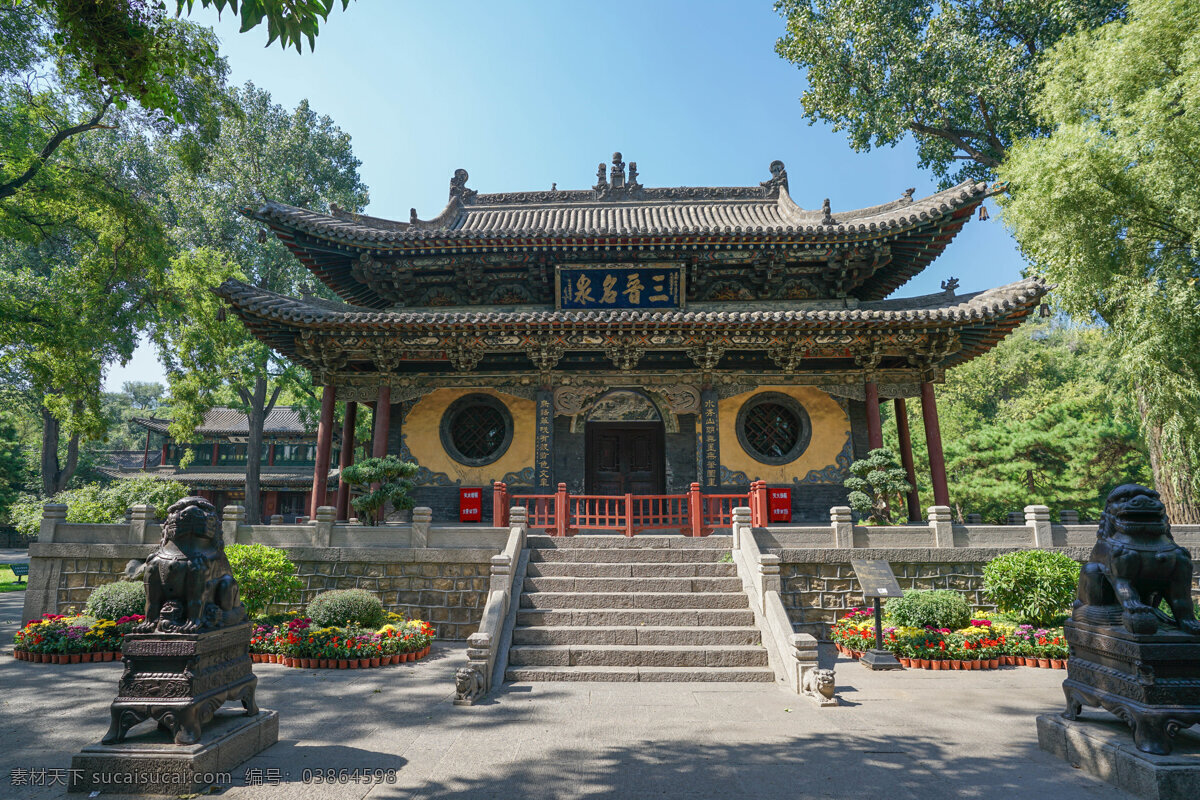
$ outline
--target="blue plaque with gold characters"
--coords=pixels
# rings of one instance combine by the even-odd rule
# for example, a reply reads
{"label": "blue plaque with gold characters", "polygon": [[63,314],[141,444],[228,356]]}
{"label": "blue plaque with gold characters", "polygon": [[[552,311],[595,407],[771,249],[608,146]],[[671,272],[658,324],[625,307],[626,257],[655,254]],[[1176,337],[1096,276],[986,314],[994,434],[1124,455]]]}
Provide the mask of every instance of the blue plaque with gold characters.
{"label": "blue plaque with gold characters", "polygon": [[682,268],[678,265],[650,264],[646,265],[610,265],[557,267],[556,297],[557,307],[564,310],[621,309],[677,309],[683,306],[684,293]]}

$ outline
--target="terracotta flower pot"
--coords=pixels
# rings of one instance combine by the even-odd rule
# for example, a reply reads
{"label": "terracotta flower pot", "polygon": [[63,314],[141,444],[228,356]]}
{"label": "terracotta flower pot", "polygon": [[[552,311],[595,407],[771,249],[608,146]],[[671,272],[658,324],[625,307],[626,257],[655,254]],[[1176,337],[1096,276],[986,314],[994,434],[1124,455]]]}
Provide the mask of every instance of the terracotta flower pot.
{"label": "terracotta flower pot", "polygon": [[1045,669],[1050,669],[1050,658],[1044,658],[1038,657],[1038,667]]}
{"label": "terracotta flower pot", "polygon": [[989,669],[997,669],[999,666],[999,658],[992,658],[988,660]]}
{"label": "terracotta flower pot", "polygon": [[1066,661],[1062,659],[1051,659],[1051,664],[1053,669],[1066,669]]}
{"label": "terracotta flower pot", "polygon": [[423,650],[422,653],[422,657],[426,656],[430,653],[431,645],[427,645]]}
{"label": "terracotta flower pot", "polygon": [[82,654],[76,653],[70,655],[70,664],[79,664],[82,660]]}
{"label": "terracotta flower pot", "polygon": [[250,656],[253,663],[260,663],[261,659],[261,654],[255,653],[251,653]]}
{"label": "terracotta flower pot", "polygon": [[343,658],[344,659],[337,659],[336,663],[338,669],[348,669],[348,660]]}
{"label": "terracotta flower pot", "polygon": [[369,666],[373,668],[380,666],[381,658],[377,656],[372,658],[368,661],[370,661]]}

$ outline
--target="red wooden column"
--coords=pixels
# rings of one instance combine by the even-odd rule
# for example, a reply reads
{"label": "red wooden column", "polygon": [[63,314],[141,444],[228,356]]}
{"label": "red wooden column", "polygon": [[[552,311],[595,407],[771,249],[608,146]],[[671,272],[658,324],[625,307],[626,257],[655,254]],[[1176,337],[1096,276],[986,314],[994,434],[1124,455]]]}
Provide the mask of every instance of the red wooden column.
{"label": "red wooden column", "polygon": [[873,381],[866,381],[865,386],[865,400],[867,421],[868,451],[883,447],[882,427],[879,406],[878,385]]}
{"label": "red wooden column", "polygon": [[146,471],[148,464],[148,457],[150,437],[150,431],[151,430],[147,429],[144,451],[142,469]]}
{"label": "red wooden column", "polygon": [[326,505],[327,482],[330,466],[336,389],[331,385],[326,385],[323,390],[319,423],[316,462],[314,468],[313,486],[309,512],[310,518],[316,519],[317,508]]}
{"label": "red wooden column", "polygon": [[949,506],[949,499],[944,457],[933,383],[921,382],[921,403],[929,457],[935,505],[942,506]]}
{"label": "red wooden column", "polygon": [[910,428],[907,415],[906,402],[904,398],[898,397],[894,399],[894,405],[897,423],[901,462],[906,472],[906,478],[911,488],[907,495],[907,510],[910,523],[921,521],[919,497],[916,480]]}
{"label": "red wooden column", "polygon": [[339,481],[336,504],[337,511],[336,520],[343,521],[348,519],[350,485],[346,482],[343,473],[352,463],[355,444],[355,428],[357,413],[357,403],[353,401],[348,401],[345,406],[345,410],[339,459]]}
{"label": "red wooden column", "polygon": [[373,421],[374,423],[372,457],[381,458],[387,456],[387,444],[390,432],[390,416],[391,398],[390,386],[379,386]]}

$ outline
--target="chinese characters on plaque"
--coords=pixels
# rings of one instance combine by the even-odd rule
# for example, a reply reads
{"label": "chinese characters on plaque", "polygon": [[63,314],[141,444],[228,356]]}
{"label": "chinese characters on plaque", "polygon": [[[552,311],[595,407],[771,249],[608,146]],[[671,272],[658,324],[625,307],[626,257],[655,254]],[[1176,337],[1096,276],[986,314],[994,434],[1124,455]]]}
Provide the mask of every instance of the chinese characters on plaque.
{"label": "chinese characters on plaque", "polygon": [[539,487],[553,487],[551,459],[554,413],[553,398],[551,393],[547,391],[540,391],[537,396],[536,403],[535,462],[535,484]]}
{"label": "chinese characters on plaque", "polygon": [[680,308],[683,304],[682,270],[678,265],[640,265],[634,266],[559,267],[557,273],[556,298],[560,309],[655,309]]}
{"label": "chinese characters on plaque", "polygon": [[703,482],[705,486],[711,487],[719,485],[719,445],[718,422],[718,397],[716,392],[711,390],[704,390],[701,394],[701,435],[699,439],[702,449],[701,461],[703,473]]}

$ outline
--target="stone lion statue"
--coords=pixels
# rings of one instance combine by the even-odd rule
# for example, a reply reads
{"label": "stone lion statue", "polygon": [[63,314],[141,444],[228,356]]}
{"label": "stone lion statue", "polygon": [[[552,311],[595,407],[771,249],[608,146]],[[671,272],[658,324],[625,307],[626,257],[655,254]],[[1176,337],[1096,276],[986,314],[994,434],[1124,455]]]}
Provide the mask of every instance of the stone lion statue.
{"label": "stone lion statue", "polygon": [[834,702],[835,689],[835,675],[832,669],[812,668],[804,671],[801,689],[803,693],[814,697],[824,704]]}
{"label": "stone lion statue", "polygon": [[483,676],[477,667],[470,666],[458,668],[455,679],[456,685],[455,703],[461,705],[470,705],[480,698],[484,692]]}
{"label": "stone lion statue", "polygon": [[170,506],[158,548],[151,553],[144,566],[144,578],[147,596],[146,619],[137,629],[142,632],[155,631],[193,633],[237,624],[247,619],[224,547],[220,525],[214,506],[206,498],[185,497]]}
{"label": "stone lion statue", "polygon": [[[1173,540],[1165,510],[1157,492],[1137,484],[1127,484],[1116,488],[1109,495],[1099,526],[1096,543],[1086,564],[1082,568],[1072,616],[1079,621],[1123,626],[1133,634],[1154,634],[1160,623],[1173,625],[1190,634],[1200,635],[1200,623],[1195,618],[1191,596],[1193,568],[1189,552]],[[1163,599],[1171,609],[1173,619],[1157,609]]]}

